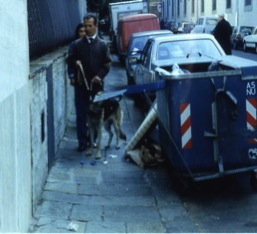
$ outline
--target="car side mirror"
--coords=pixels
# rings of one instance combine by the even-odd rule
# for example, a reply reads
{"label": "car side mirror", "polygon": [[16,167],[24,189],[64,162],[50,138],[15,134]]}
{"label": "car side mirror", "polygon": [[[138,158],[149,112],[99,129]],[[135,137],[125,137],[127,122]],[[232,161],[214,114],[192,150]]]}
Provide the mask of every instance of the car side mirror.
{"label": "car side mirror", "polygon": [[139,63],[139,59],[137,57],[131,56],[133,57],[129,57],[128,62],[130,65]]}

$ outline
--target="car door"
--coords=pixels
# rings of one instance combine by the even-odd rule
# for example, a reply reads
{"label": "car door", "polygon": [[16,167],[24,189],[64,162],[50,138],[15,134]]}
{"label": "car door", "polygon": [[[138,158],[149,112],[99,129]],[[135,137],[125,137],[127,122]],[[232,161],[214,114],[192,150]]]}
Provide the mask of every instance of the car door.
{"label": "car door", "polygon": [[135,71],[135,80],[136,84],[142,84],[152,82],[153,76],[153,71],[151,71],[151,65],[152,51],[153,45],[152,41],[148,41],[146,45],[145,46],[140,58],[139,63],[136,68]]}

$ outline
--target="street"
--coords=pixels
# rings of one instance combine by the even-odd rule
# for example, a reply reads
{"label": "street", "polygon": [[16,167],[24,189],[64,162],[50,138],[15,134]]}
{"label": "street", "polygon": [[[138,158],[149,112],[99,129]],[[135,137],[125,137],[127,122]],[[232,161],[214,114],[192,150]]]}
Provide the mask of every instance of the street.
{"label": "street", "polygon": [[[74,231],[88,233],[111,233],[115,232],[122,233],[165,233],[224,232],[257,233],[256,210],[257,194],[250,185],[250,178],[249,174],[235,175],[219,179],[193,183],[187,191],[182,193],[175,189],[168,161],[156,168],[143,169],[131,162],[129,163],[124,160],[124,150],[127,143],[123,142],[120,150],[111,149],[105,153],[108,158],[108,164],[103,164],[102,160],[93,165],[92,158],[85,157],[84,153],[78,153],[74,150],[76,146],[74,117],[70,122],[59,151],[56,161],[49,174],[40,203],[36,211],[35,220],[31,228],[31,232],[61,232]],[[144,118],[144,114],[134,106],[130,98],[124,97],[121,102],[124,113],[124,119],[123,126],[129,141]],[[114,55],[114,61],[112,69],[106,80],[106,91],[112,91],[122,89],[126,86],[126,74],[124,68],[117,63],[117,59]],[[236,51],[241,56],[250,56],[242,52]],[[80,165],[81,160],[84,160],[84,165]],[[106,134],[102,140],[106,142]],[[254,58],[256,55],[251,54]]]}
{"label": "street", "polygon": [[232,55],[233,55],[245,58],[252,60],[257,61],[257,54],[253,52],[245,52],[241,49],[242,50],[234,50],[232,51]]}

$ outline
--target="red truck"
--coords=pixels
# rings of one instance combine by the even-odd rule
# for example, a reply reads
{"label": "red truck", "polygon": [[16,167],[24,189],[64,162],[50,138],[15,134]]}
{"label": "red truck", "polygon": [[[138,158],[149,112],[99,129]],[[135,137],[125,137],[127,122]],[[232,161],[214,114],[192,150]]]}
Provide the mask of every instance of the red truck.
{"label": "red truck", "polygon": [[132,15],[124,17],[118,21],[117,40],[117,51],[119,56],[120,62],[124,62],[125,59],[127,55],[129,39],[132,33],[133,33],[152,30],[160,30],[160,27],[158,19],[156,15],[154,14],[148,13],[144,13],[146,14],[142,14]]}

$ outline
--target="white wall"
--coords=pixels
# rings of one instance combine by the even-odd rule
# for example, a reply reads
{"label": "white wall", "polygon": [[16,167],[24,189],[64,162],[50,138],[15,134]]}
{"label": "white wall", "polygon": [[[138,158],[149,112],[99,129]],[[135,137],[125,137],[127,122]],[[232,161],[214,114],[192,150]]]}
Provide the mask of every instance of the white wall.
{"label": "white wall", "polygon": [[28,84],[29,68],[28,37],[27,12],[27,4],[26,0],[11,0],[13,1],[0,0],[0,65],[1,63],[0,75],[0,168],[0,232],[27,232],[31,219],[31,158],[29,101],[29,88]]}
{"label": "white wall", "polygon": [[[27,10],[27,0],[0,0],[0,114],[0,233],[5,232],[15,232],[24,233],[28,231],[32,221],[32,216],[38,201],[48,173],[48,156],[47,134],[50,127],[47,125],[48,101],[49,103],[48,90],[52,89],[54,99],[50,100],[54,110],[53,128],[55,142],[54,149],[54,153],[57,152],[59,143],[64,133],[73,98],[72,88],[68,85],[66,73],[65,58],[67,52],[67,48],[48,54],[46,60],[42,61],[29,61],[29,48]],[[78,7],[80,8],[81,20],[85,14],[85,0],[78,0]],[[46,81],[46,71],[49,67],[53,86],[47,86]],[[44,113],[44,130],[45,138],[42,142],[42,113]],[[40,68],[38,71],[29,71],[33,66],[33,62]]]}
{"label": "white wall", "polygon": [[[179,22],[186,21],[193,21],[194,24],[199,16],[217,15],[220,13],[225,13],[225,18],[229,21],[232,26],[236,25],[257,26],[256,18],[257,10],[257,0],[252,0],[252,6],[248,7],[244,6],[245,1],[241,0],[231,0],[231,8],[226,10],[226,0],[217,0],[216,7],[216,11],[212,11],[212,0],[205,0],[204,3],[205,7],[204,8],[204,12],[201,12],[201,0],[195,0],[195,12],[196,13],[192,14],[192,0],[187,1],[187,13],[188,14],[184,15],[184,0],[180,2],[180,17],[177,18],[177,20],[171,17],[171,9],[169,10],[163,9],[162,15],[165,19],[167,17],[169,21],[175,21]],[[166,6],[169,1],[170,6],[173,1],[169,0],[162,0],[163,5]]]}

